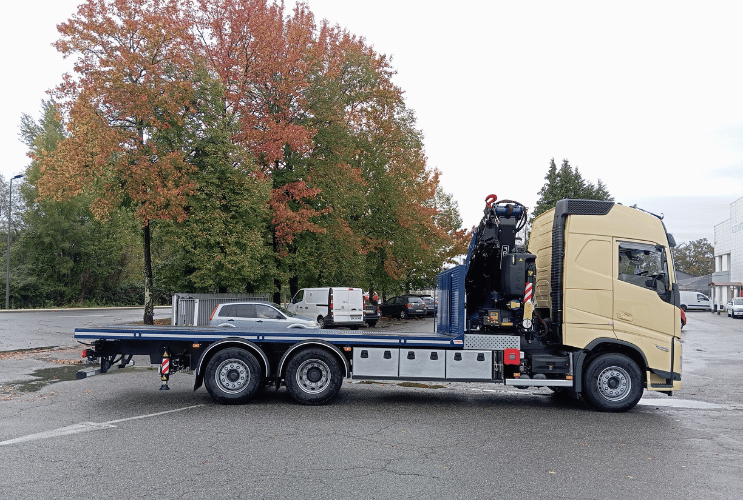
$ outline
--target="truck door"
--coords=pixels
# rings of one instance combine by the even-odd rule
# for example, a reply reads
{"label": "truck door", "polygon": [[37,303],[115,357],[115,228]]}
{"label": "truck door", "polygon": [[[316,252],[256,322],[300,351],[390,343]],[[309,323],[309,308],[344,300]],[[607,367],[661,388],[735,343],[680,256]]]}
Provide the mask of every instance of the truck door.
{"label": "truck door", "polygon": [[672,372],[673,341],[680,319],[677,307],[672,304],[672,278],[669,272],[668,261],[665,247],[648,243],[615,241],[615,267],[617,274],[614,283],[614,327],[617,338],[636,345],[643,350],[650,368],[664,372]]}

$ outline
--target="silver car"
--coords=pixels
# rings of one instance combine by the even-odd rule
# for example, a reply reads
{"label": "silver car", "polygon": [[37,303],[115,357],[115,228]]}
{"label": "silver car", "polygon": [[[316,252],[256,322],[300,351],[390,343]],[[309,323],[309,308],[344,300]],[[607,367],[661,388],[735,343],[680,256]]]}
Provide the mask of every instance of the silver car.
{"label": "silver car", "polygon": [[254,332],[280,332],[287,329],[306,329],[319,328],[319,324],[311,318],[296,315],[273,303],[261,302],[232,302],[217,305],[211,315],[209,325],[211,326],[232,327]]}
{"label": "silver car", "polygon": [[726,308],[727,310],[728,317],[743,317],[743,297],[738,297],[733,299],[728,303]]}

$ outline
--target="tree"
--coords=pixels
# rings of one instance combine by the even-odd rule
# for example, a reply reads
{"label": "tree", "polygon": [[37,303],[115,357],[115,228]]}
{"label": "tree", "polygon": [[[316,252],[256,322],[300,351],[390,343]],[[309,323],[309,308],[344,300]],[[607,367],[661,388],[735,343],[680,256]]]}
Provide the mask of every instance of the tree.
{"label": "tree", "polygon": [[702,276],[714,273],[714,248],[705,237],[694,241],[687,242],[672,248],[672,253],[676,269],[690,274],[694,276]]}
{"label": "tree", "polygon": [[[440,189],[437,172],[428,167],[423,147],[423,135],[417,128],[414,113],[404,105],[402,90],[392,83],[394,73],[386,57],[375,53],[365,42],[342,30],[322,25],[319,46],[326,47],[320,68],[313,76],[309,102],[310,127],[317,130],[313,151],[306,157],[306,168],[321,191],[317,198],[321,208],[332,208],[317,222],[327,231],[307,238],[334,240],[326,246],[367,269],[362,284],[366,289],[388,291],[429,286],[445,261],[451,258],[450,252],[460,251],[455,242],[463,236],[457,207]],[[329,262],[333,261],[332,254],[327,254]]]}
{"label": "tree", "polygon": [[59,201],[83,194],[91,195],[91,210],[96,217],[106,220],[117,207],[133,206],[135,217],[142,225],[145,289],[144,322],[152,325],[153,317],[150,221],[158,219],[184,221],[187,196],[192,192],[193,184],[189,176],[191,169],[182,150],[166,141],[158,141],[159,133],[182,125],[192,99],[189,49],[192,43],[189,24],[181,0],[86,0],[70,20],[57,26],[62,38],[54,45],[65,57],[78,55],[74,68],[77,77],[67,75],[53,93],[60,103],[59,109],[67,121],[67,136],[51,151],[42,149],[36,157],[40,162],[39,196]]}
{"label": "tree", "polygon": [[[39,161],[33,160],[26,170],[26,182],[22,188],[27,207],[23,212],[23,230],[13,249],[18,272],[14,273],[13,294],[23,306],[65,305],[73,302],[81,303],[87,300],[94,300],[99,303],[110,303],[116,300],[120,288],[130,277],[132,228],[116,212],[110,221],[104,223],[95,219],[90,212],[91,197],[82,195],[66,201],[59,201],[39,199],[35,187],[39,177]],[[42,101],[42,113],[38,122],[25,113],[21,118],[20,136],[33,156],[41,150],[53,151],[66,135],[53,101]]]}
{"label": "tree", "polygon": [[265,223],[269,216],[270,179],[263,176],[247,150],[231,140],[238,128],[233,115],[227,111],[222,84],[203,67],[194,74],[195,91],[194,106],[196,111],[179,131],[186,137],[174,138],[175,143],[189,144],[189,161],[194,168],[191,178],[194,186],[186,207],[188,218],[181,222],[174,221],[160,222],[157,234],[159,259],[158,272],[165,286],[173,290],[186,290],[197,292],[263,290],[269,287],[270,266],[265,265],[270,258],[265,233]]}
{"label": "tree", "polygon": [[538,193],[539,198],[531,216],[531,220],[554,207],[562,199],[588,199],[610,201],[615,200],[610,194],[605,184],[599,179],[596,185],[583,179],[577,167],[573,169],[565,158],[559,170],[557,168],[553,157],[545,178],[546,182]]}
{"label": "tree", "polygon": [[463,246],[457,204],[440,190],[438,172],[429,168],[413,111],[405,107],[402,90],[392,83],[393,71],[387,58],[348,32],[324,22],[318,28],[308,7],[301,3],[288,15],[282,3],[259,0],[87,0],[71,20],[59,26],[62,37],[56,46],[65,56],[77,55],[76,77],[67,76],[54,93],[67,134],[57,147],[36,151],[40,174],[37,183],[40,196],[52,200],[86,199],[96,217],[103,219],[124,208],[142,225],[146,289],[152,283],[150,227],[157,227],[157,271],[170,286],[200,290],[272,288],[278,301],[282,287],[343,281],[386,290],[429,284],[434,273]]}

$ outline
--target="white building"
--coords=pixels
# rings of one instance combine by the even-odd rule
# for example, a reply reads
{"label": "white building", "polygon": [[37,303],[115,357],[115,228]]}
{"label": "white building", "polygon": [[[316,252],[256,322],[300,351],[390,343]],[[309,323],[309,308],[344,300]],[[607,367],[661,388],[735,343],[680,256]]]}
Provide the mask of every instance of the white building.
{"label": "white building", "polygon": [[743,197],[731,203],[730,218],[714,227],[714,243],[715,271],[712,276],[712,300],[718,311],[728,303],[733,297],[742,296],[743,284]]}

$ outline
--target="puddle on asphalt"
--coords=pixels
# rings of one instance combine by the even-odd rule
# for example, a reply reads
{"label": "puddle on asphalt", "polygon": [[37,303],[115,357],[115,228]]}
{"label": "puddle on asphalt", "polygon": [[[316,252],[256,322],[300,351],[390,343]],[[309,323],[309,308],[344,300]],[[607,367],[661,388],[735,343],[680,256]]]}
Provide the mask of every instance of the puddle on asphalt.
{"label": "puddle on asphalt", "polygon": [[30,375],[35,379],[8,383],[7,385],[20,392],[35,392],[53,383],[64,381],[71,381],[76,379],[76,373],[81,367],[77,365],[66,365],[34,370]]}

